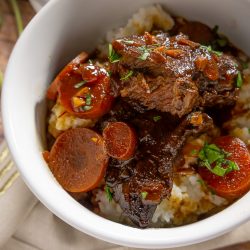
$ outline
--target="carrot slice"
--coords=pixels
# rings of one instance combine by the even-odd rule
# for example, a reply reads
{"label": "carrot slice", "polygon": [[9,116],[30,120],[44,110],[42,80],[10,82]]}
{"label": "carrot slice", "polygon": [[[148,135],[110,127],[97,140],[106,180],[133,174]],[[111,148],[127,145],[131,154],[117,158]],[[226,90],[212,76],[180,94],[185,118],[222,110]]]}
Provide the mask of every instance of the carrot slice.
{"label": "carrot slice", "polygon": [[136,141],[137,143],[135,131],[130,126],[125,123],[121,122],[110,122],[104,130],[103,133],[104,141],[107,152],[111,157],[121,160],[127,160],[133,157],[136,147]]}
{"label": "carrot slice", "polygon": [[215,59],[213,55],[212,57],[208,62],[205,67],[203,71],[206,77],[207,77],[211,80],[214,81],[218,80],[219,76],[219,69]]}
{"label": "carrot slice", "polygon": [[86,192],[97,187],[104,177],[105,171],[108,164],[108,156],[105,151],[103,138],[98,134],[90,129],[82,128],[77,128],[66,131],[58,137],[51,150],[48,164],[54,176],[64,189],[70,192]]}
{"label": "carrot slice", "polygon": [[214,142],[220,148],[231,154],[227,159],[236,162],[239,167],[239,171],[233,171],[229,173],[223,177],[218,176],[214,174],[205,168],[199,168],[198,171],[201,176],[212,189],[219,195],[226,198],[230,199],[234,199],[238,198],[248,191],[249,191],[250,187],[250,155],[248,150],[245,144],[240,139],[229,136],[225,136],[217,138]]}
{"label": "carrot slice", "polygon": [[42,154],[44,159],[48,164],[49,160],[49,155],[50,155],[49,151],[45,150],[47,151],[44,151]]}
{"label": "carrot slice", "polygon": [[[67,112],[80,118],[93,119],[98,118],[102,116],[107,113],[110,109],[113,101],[113,97],[111,96],[111,92],[110,79],[106,70],[98,66],[90,64],[85,64],[80,67],[81,76],[72,70],[69,74],[65,74],[65,78],[61,79],[61,83],[59,89],[59,101],[63,106]],[[74,97],[79,97],[83,99],[85,105],[76,106],[73,101]],[[86,102],[86,98],[88,96],[90,97],[89,102],[90,103]],[[78,87],[79,82],[83,84]]]}
{"label": "carrot slice", "polygon": [[76,68],[75,69],[80,67],[80,65],[88,60],[89,56],[86,52],[82,52],[65,67],[64,68],[57,76],[54,80],[49,87],[47,91],[47,98],[51,100],[56,101],[58,93],[58,89],[60,85],[61,81],[61,77],[62,77],[69,72],[74,68]]}

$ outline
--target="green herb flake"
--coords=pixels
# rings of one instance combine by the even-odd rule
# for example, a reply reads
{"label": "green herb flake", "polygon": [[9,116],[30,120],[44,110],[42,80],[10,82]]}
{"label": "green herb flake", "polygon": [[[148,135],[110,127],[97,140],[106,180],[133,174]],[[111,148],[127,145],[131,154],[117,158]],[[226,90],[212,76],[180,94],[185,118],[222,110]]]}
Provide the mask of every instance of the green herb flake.
{"label": "green herb flake", "polygon": [[140,54],[139,59],[141,59],[143,61],[147,60],[147,59],[150,55],[150,50],[152,49],[148,49],[146,46],[142,46],[138,48],[141,53],[141,56]]}
{"label": "green herb flake", "polygon": [[249,64],[247,63],[249,62],[242,62],[242,65],[243,69],[248,69]]}
{"label": "green herb flake", "polygon": [[86,84],[87,81],[83,80],[85,81],[82,81],[74,85],[74,89],[75,87],[76,89],[80,88],[85,84]]}
{"label": "green herb flake", "polygon": [[163,118],[160,116],[154,116],[153,119],[156,123],[157,122]]}
{"label": "green herb flake", "polygon": [[115,63],[120,61],[121,57],[121,56],[116,53],[113,48],[112,44],[109,44],[109,51],[108,56],[110,63]]}
{"label": "green herb flake", "polygon": [[217,25],[216,24],[212,30],[213,32],[217,34],[219,29],[219,26]]}
{"label": "green herb flake", "polygon": [[124,80],[124,81],[129,79],[134,73],[132,70],[129,70],[125,75],[120,78],[120,80]]}
{"label": "green herb flake", "polygon": [[130,40],[123,40],[124,43],[129,44],[129,45],[134,44],[134,41]]}
{"label": "green herb flake", "polygon": [[213,53],[220,57],[223,53],[224,52],[216,51],[213,50],[212,53]]}
{"label": "green herb flake", "polygon": [[233,171],[235,171],[239,170],[238,164],[234,162],[226,159],[231,154],[221,149],[214,144],[209,144],[205,143],[204,147],[201,149],[198,155],[199,161],[199,166],[202,167],[206,167],[209,171],[218,176],[222,177]]}
{"label": "green herb flake", "polygon": [[86,96],[86,105],[89,106],[90,106],[92,101],[92,97],[91,94],[88,93]]}
{"label": "green herb flake", "polygon": [[210,188],[209,189],[209,190],[212,195],[216,195],[216,193],[214,189]]}
{"label": "green herb flake", "polygon": [[89,64],[93,65],[93,62],[90,58],[88,61]]}
{"label": "green herb flake", "polygon": [[129,40],[119,39],[116,41],[120,42],[130,45],[134,44],[135,42],[133,40]]}
{"label": "green herb flake", "polygon": [[141,195],[142,199],[146,199],[146,198],[148,194],[148,192],[144,191],[145,192],[141,192]]}
{"label": "green herb flake", "polygon": [[110,187],[106,185],[104,189],[106,194],[106,196],[109,202],[111,202],[113,198],[113,194],[110,189]]}
{"label": "green herb flake", "polygon": [[248,128],[248,132],[250,135],[250,128]]}
{"label": "green herb flake", "polygon": [[144,61],[148,58],[149,55],[150,57],[150,48],[149,50],[146,46],[142,46],[138,48],[141,53],[140,57],[138,58]]}
{"label": "green herb flake", "polygon": [[211,45],[207,46],[201,45],[201,48],[206,49],[208,52],[213,53],[220,57],[223,53],[222,52],[213,50]]}
{"label": "green herb flake", "polygon": [[193,149],[191,152],[191,156],[197,156],[199,152],[198,150]]}
{"label": "green herb flake", "polygon": [[216,193],[212,188],[208,186],[206,182],[202,179],[198,179],[197,182],[198,183],[203,187],[207,189],[212,195],[216,195]]}
{"label": "green herb flake", "polygon": [[112,71],[107,71],[107,76],[111,77],[112,75]]}
{"label": "green herb flake", "polygon": [[92,109],[94,107],[90,106],[86,105],[87,106],[82,106],[81,109],[83,111],[88,111]]}
{"label": "green herb flake", "polygon": [[226,38],[222,37],[216,40],[217,44],[221,47],[225,47],[228,43],[228,40]]}
{"label": "green herb flake", "polygon": [[236,85],[238,88],[242,88],[241,87],[243,83],[243,81],[242,76],[240,71],[239,70],[237,77]]}
{"label": "green herb flake", "polygon": [[218,40],[217,38],[215,41],[220,47],[224,47],[228,44],[228,40],[227,37],[226,37],[218,32],[219,31],[219,27],[220,26],[216,25],[215,26],[212,30],[214,34],[218,36]]}
{"label": "green herb flake", "polygon": [[197,182],[198,183],[202,186],[206,186],[206,184],[203,179],[198,179]]}
{"label": "green herb flake", "polygon": [[149,55],[150,57],[150,51],[154,50],[155,48],[156,47],[162,44],[153,44],[149,46],[151,46],[151,48],[147,47],[146,45],[139,47],[138,46],[138,50],[141,52],[141,56],[140,54],[139,59],[143,60],[144,62],[148,57]]}

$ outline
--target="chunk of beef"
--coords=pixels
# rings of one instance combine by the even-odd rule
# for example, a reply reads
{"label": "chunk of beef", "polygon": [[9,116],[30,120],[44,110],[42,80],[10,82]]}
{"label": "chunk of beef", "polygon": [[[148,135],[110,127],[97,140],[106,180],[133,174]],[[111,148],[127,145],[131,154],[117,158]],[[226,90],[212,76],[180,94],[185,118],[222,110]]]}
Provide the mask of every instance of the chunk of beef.
{"label": "chunk of beef", "polygon": [[[135,36],[113,41],[113,48],[121,57],[120,61],[112,66],[112,84],[116,94],[120,94],[124,97],[128,97],[136,100],[150,109],[156,109],[165,112],[169,112],[174,115],[181,117],[189,113],[195,108],[200,106],[231,105],[235,102],[237,95],[237,91],[235,84],[238,73],[237,61],[231,56],[224,54],[220,55],[212,51],[208,48],[189,40],[187,36],[181,34],[170,38],[167,34],[161,33],[155,36],[146,33],[142,36]],[[124,77],[131,69],[133,73],[131,77]]]}
{"label": "chunk of beef", "polygon": [[183,79],[179,79],[175,80],[175,83],[171,82],[167,83],[166,78],[162,76],[152,77],[141,73],[137,73],[137,75],[131,78],[131,80],[120,91],[121,97],[128,97],[132,99],[136,100],[143,104],[150,109],[157,109],[161,111],[169,112],[173,114],[177,114],[181,116],[192,111],[194,107],[198,105],[199,94],[197,87],[194,82],[190,81],[183,81]]}
{"label": "chunk of beef", "polygon": [[[137,150],[135,156],[131,159],[127,161],[122,161],[111,159],[106,175],[106,182],[112,189],[114,193],[114,200],[119,203],[125,214],[137,225],[144,228],[150,224],[152,217],[157,206],[163,199],[169,197],[172,189],[172,185],[174,165],[188,136],[204,132],[213,126],[212,120],[205,114],[199,112],[195,112],[181,119],[166,113],[161,113],[154,110],[150,111],[146,111],[141,108],[138,111],[131,107],[129,103],[123,101],[117,103],[111,112],[109,118],[107,115],[102,122],[103,126],[109,121],[124,121],[130,124],[136,130],[139,141]],[[157,121],[154,117],[158,117]]]}
{"label": "chunk of beef", "polygon": [[188,21],[182,18],[176,18],[175,23],[175,25],[171,31],[171,35],[177,35],[181,33],[182,33],[188,36],[190,40],[204,45],[208,45],[213,43],[213,42],[216,38],[216,34],[211,28],[204,24],[196,21]]}

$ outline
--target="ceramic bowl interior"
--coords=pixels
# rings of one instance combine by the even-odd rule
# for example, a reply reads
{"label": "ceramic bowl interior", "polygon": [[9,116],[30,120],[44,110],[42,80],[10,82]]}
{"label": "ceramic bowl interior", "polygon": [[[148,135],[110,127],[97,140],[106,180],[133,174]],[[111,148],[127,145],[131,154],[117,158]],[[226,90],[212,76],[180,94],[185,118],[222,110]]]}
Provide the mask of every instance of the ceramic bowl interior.
{"label": "ceramic bowl interior", "polygon": [[250,10],[250,2],[246,0],[211,0],[207,1],[193,0],[128,0],[124,1],[118,0],[52,0],[37,15],[28,26],[18,42],[11,56],[5,77],[3,92],[3,114],[6,137],[11,151],[24,180],[37,197],[55,214],[74,227],[97,238],[122,245],[146,248],[161,248],[188,245],[207,240],[229,231],[250,218],[249,204],[250,200],[250,192],[235,203],[221,212],[204,220],[188,225],[175,228],[163,229],[151,229],[143,230],[122,225],[105,219],[95,214],[79,204],[65,192],[53,177],[42,157],[41,153],[46,145],[44,140],[46,115],[45,92],[49,84],[58,71],[71,59],[81,51],[92,51],[108,30],[124,25],[131,15],[141,7],[157,2],[163,5],[170,13],[182,16],[188,19],[201,21],[211,26],[218,24],[223,32],[239,47],[249,54],[250,50],[250,34],[249,30]]}

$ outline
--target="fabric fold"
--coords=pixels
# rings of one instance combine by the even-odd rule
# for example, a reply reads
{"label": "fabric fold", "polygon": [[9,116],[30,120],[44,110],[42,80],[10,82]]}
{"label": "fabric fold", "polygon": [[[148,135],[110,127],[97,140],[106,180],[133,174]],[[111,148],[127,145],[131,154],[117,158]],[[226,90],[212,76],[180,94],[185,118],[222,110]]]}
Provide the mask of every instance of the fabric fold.
{"label": "fabric fold", "polygon": [[6,192],[4,195],[0,196],[0,249],[4,245],[9,238],[14,234],[18,227],[24,220],[29,214],[34,206],[37,202],[37,200],[24,183],[20,177],[13,183],[13,184]]}

